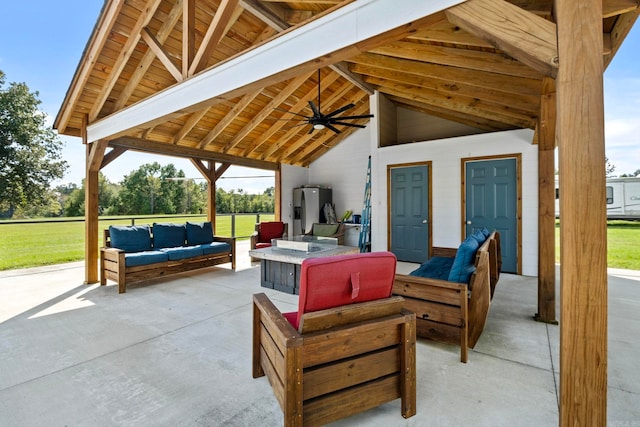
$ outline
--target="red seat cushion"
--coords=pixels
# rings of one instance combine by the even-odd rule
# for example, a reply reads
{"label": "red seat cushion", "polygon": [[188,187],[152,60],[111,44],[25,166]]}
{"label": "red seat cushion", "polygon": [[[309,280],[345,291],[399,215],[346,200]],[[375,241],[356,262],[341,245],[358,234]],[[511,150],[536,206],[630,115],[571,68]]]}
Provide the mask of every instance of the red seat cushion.
{"label": "red seat cushion", "polygon": [[301,270],[300,283],[299,308],[297,313],[290,313],[286,317],[294,327],[298,328],[302,314],[350,304],[363,302],[390,297],[394,281],[396,266],[396,256],[389,252],[366,253],[307,259],[303,261]]}
{"label": "red seat cushion", "polygon": [[256,249],[267,248],[267,247],[271,247],[273,245],[270,243],[265,243],[259,242],[257,243],[256,244]]}
{"label": "red seat cushion", "polygon": [[282,237],[284,230],[284,222],[263,222],[259,224],[258,237],[258,241],[261,243],[271,243],[272,238],[273,239]]}

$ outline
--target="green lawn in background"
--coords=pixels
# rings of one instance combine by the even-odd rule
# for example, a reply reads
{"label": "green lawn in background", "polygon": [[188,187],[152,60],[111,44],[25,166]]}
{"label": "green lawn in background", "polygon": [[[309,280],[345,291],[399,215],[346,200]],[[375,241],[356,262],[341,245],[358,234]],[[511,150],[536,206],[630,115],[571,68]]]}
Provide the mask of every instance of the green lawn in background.
{"label": "green lawn in background", "polygon": [[[84,222],[50,222],[46,223],[22,223],[0,224],[0,270],[22,268],[76,261],[84,259]],[[256,219],[256,214],[240,214],[235,216],[235,235],[239,240],[246,239],[253,232]],[[153,222],[163,222],[182,223],[186,221],[197,222],[206,220],[206,216],[198,217],[183,217],[159,218],[151,216],[135,220],[135,225],[153,224]],[[103,232],[110,225],[131,225],[131,220],[127,218],[111,218],[99,221],[99,246],[102,246]],[[232,222],[231,215],[217,216],[216,234],[222,236],[231,236]],[[270,221],[274,219],[274,214],[260,214],[260,221]]]}
{"label": "green lawn in background", "polygon": [[[636,270],[640,270],[640,222],[628,221],[616,221],[608,221],[607,232],[607,261],[608,267],[613,268]],[[556,261],[559,262],[560,256],[559,243],[560,226],[556,222]]]}

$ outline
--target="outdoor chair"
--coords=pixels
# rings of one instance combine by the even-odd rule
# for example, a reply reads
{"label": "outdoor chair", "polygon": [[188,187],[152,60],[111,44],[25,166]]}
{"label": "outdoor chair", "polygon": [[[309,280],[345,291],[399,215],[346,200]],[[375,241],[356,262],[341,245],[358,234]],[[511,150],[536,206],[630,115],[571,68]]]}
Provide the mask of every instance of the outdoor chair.
{"label": "outdoor chair", "polygon": [[344,245],[345,227],[344,223],[327,224],[323,223],[314,223],[312,226],[311,231],[307,233],[307,235],[321,237],[326,237],[333,238],[337,239],[337,245]]}
{"label": "outdoor chair", "polygon": [[255,224],[255,230],[250,237],[250,250],[271,247],[271,243],[272,239],[282,238],[288,236],[288,224],[280,221],[274,221],[270,222],[261,222]]}
{"label": "outdoor chair", "polygon": [[266,375],[284,412],[284,426],[322,425],[400,398],[402,416],[408,418],[416,414],[416,401],[415,314],[402,308],[403,298],[391,296],[397,259],[389,251],[307,259],[302,264],[298,312],[281,313],[265,294],[255,294],[253,300],[253,378]]}

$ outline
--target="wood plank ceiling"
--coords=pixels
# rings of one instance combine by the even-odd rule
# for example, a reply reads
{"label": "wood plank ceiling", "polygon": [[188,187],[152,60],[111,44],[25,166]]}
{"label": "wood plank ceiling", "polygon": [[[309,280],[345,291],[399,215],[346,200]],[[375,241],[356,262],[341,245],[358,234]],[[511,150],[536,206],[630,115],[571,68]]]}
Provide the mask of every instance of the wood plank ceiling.
{"label": "wood plank ceiling", "polygon": [[[61,134],[81,136],[85,125],[92,123],[254,48],[292,27],[302,26],[351,2],[338,0],[261,1],[254,0],[106,0],[103,9],[54,125]],[[514,58],[492,45],[490,35],[480,38],[463,29],[455,14],[442,12],[408,37],[388,43],[320,70],[321,108],[324,114],[351,103],[355,105],[341,115],[360,115],[369,113],[369,95],[378,90],[396,105],[488,131],[537,127],[544,73]],[[337,134],[328,129],[309,131],[312,126],[300,120],[311,114],[309,100],[318,103],[318,73],[305,71],[293,78],[232,99],[225,99],[193,113],[177,116],[147,129],[132,131],[128,136],[129,148],[211,159],[251,166],[282,163],[307,166],[357,128],[336,125],[342,133]],[[638,15],[638,0],[603,0],[604,59],[609,62]],[[529,15],[553,23],[552,0],[509,0]],[[368,119],[350,120],[350,122],[366,126]],[[482,34],[482,29],[473,29],[474,34]]]}

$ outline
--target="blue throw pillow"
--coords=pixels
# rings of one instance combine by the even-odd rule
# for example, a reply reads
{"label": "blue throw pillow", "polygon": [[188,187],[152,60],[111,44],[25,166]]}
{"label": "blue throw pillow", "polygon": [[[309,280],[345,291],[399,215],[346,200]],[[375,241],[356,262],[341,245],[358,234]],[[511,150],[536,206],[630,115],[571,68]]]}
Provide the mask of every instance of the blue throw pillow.
{"label": "blue throw pillow", "polygon": [[486,227],[485,227],[480,230],[483,235],[484,235],[485,239],[489,237],[491,233],[490,232]]}
{"label": "blue throw pillow", "polygon": [[485,236],[484,231],[483,233],[482,229],[477,229],[472,235],[471,233],[471,237],[477,240],[480,247],[485,241],[487,236]]}
{"label": "blue throw pillow", "polygon": [[195,223],[186,222],[186,237],[188,245],[199,245],[212,243],[214,238],[213,233],[212,224],[211,222]]}
{"label": "blue throw pillow", "polygon": [[111,247],[121,249],[128,253],[135,252],[147,251],[152,249],[150,229],[148,225],[144,225],[140,226],[110,226],[109,229],[111,243]]}
{"label": "blue throw pillow", "polygon": [[169,224],[153,223],[153,244],[154,248],[167,248],[185,246],[186,229],[184,224]]}
{"label": "blue throw pillow", "polygon": [[462,242],[457,251],[448,279],[448,281],[468,284],[470,277],[474,270],[474,259],[477,251],[480,245],[476,239],[470,236]]}

